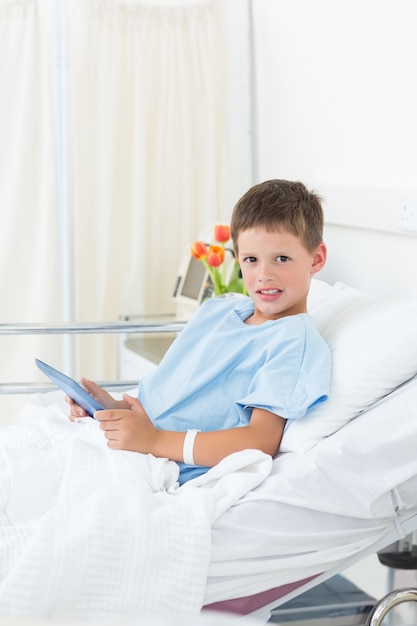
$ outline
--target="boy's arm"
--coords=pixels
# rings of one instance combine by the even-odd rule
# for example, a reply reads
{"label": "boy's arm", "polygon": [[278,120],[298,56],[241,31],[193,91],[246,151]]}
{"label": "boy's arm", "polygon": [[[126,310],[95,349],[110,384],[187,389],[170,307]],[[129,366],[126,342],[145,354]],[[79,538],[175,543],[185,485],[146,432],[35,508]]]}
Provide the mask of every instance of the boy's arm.
{"label": "boy's arm", "polygon": [[[185,432],[166,431],[157,429],[152,423],[138,400],[125,395],[124,399],[132,406],[129,411],[121,410],[98,411],[95,416],[101,423],[101,427],[105,432],[109,447],[116,449],[128,450],[152,454],[158,457],[163,457],[183,463],[183,453]],[[258,449],[272,456],[276,454],[279,448],[286,420],[264,409],[254,408],[249,425],[225,430],[209,432],[199,432],[195,439],[193,453],[195,465],[213,466],[231,453],[246,449]]]}
{"label": "boy's arm", "polygon": [[193,452],[194,460],[197,465],[212,466],[216,464],[229,454],[246,449],[258,449],[272,456],[276,454],[280,445],[286,420],[264,409],[253,408],[249,425],[220,431],[198,433],[195,440]]}

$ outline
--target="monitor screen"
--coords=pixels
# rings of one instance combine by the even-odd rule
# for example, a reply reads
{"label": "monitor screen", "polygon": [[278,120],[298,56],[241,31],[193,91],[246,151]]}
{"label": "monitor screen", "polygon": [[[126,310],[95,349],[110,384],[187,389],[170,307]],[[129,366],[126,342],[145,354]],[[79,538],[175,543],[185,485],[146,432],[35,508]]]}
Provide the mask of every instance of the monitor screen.
{"label": "monitor screen", "polygon": [[202,289],[202,284],[206,279],[206,269],[202,262],[191,256],[181,289],[181,295],[194,300],[198,300]]}

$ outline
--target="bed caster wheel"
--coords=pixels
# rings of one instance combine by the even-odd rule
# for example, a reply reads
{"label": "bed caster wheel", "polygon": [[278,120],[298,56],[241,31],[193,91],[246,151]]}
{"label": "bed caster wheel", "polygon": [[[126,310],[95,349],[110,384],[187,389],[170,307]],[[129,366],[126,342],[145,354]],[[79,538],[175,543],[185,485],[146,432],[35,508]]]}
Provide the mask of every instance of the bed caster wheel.
{"label": "bed caster wheel", "polygon": [[402,569],[413,570],[417,569],[417,546],[415,543],[414,533],[413,533],[398,541],[377,553],[380,563],[392,569]]}
{"label": "bed caster wheel", "polygon": [[379,601],[371,611],[368,616],[366,623],[366,626],[380,626],[384,618],[389,611],[396,606],[401,603],[409,601],[417,601],[417,589],[411,588],[407,588],[394,591],[388,594]]}

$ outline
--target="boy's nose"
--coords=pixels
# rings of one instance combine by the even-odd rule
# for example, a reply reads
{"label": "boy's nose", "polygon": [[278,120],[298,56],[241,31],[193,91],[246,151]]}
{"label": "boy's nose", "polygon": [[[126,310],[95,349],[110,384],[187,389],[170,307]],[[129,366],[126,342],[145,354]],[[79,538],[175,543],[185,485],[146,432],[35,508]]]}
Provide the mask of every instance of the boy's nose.
{"label": "boy's nose", "polygon": [[274,279],[274,274],[272,270],[273,269],[268,266],[261,266],[259,269],[258,280],[261,282],[266,282],[270,281]]}

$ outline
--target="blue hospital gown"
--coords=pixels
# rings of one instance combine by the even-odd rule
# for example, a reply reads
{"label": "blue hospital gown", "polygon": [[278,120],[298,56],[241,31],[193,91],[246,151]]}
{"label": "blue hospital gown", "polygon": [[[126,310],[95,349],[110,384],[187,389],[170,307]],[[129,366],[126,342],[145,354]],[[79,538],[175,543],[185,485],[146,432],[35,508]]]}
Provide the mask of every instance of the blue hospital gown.
{"label": "blue hospital gown", "polygon": [[[252,406],[265,409],[285,418],[289,421],[302,418],[310,408],[327,398],[330,379],[330,350],[315,327],[312,318],[306,313],[264,322],[260,325],[250,325],[243,323],[254,311],[253,301],[245,296],[233,295],[208,300],[200,307],[169,349],[156,370],[144,376],[140,382],[138,397],[153,423],[160,429],[184,432],[191,428],[210,431],[246,426],[250,421]],[[207,471],[208,467],[180,464],[180,484]]]}

